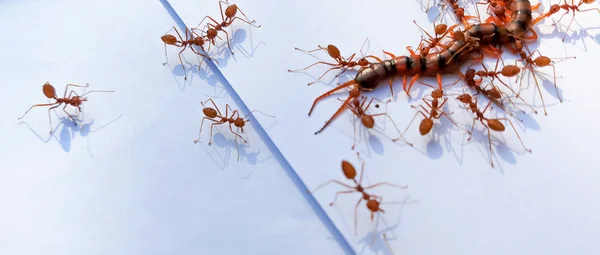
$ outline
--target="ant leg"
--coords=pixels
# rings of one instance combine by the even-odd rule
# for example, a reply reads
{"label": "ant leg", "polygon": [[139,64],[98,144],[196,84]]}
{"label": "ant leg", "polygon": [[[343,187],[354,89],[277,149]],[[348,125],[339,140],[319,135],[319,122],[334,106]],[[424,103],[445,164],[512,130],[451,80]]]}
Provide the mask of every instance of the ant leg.
{"label": "ant leg", "polygon": [[69,84],[67,84],[65,88],[64,95],[63,97],[66,97],[67,95],[68,87],[85,87],[85,88],[89,87],[89,83],[85,85]]}
{"label": "ant leg", "polygon": [[75,124],[77,124],[76,120],[74,118],[71,114],[66,111],[66,106],[67,108],[68,104],[65,104],[63,108],[62,108],[63,110],[67,115],[73,122]]}
{"label": "ant leg", "polygon": [[244,143],[248,143],[246,139],[245,139],[239,134],[234,131],[233,132],[232,126],[230,123],[229,127],[231,132],[238,137],[244,141]]}
{"label": "ant leg", "polygon": [[186,45],[180,52],[179,55],[180,62],[182,66],[182,68],[184,72],[184,80],[187,80],[187,73],[185,68],[185,64],[184,66],[183,61],[181,55],[183,52],[187,47]]}
{"label": "ant leg", "polygon": [[386,182],[382,182],[375,184],[364,188],[364,190],[373,188],[377,186],[384,185],[386,185],[394,187],[401,189],[405,189],[409,187],[407,186],[401,186],[393,184]]}
{"label": "ant leg", "polygon": [[[532,73],[537,89],[541,99],[544,110],[544,114],[547,115],[546,107],[545,104],[541,89],[540,88],[539,84],[536,77],[532,66],[530,66],[530,70]],[[554,84],[555,86],[556,88],[556,84]]]}
{"label": "ant leg", "polygon": [[204,117],[201,122],[200,128],[199,131],[199,135],[197,140],[194,140],[194,143],[198,143],[200,141],[201,137],[201,132],[203,127],[203,123],[205,119],[207,119],[214,122],[215,123],[219,122],[219,121],[212,119],[208,117]]}
{"label": "ant leg", "polygon": [[212,124],[211,123],[210,136],[210,137],[208,145],[211,145],[212,143],[212,142],[213,134],[212,136],[213,131],[213,127],[216,125],[224,124],[226,122],[216,122]]}
{"label": "ant leg", "polygon": [[361,199],[363,198],[359,199],[355,207],[354,212],[354,232],[356,236],[357,234],[357,211],[358,207],[363,199]]}
{"label": "ant leg", "polygon": [[23,119],[28,112],[33,108],[36,107],[45,106],[49,106],[56,105],[56,104],[60,105],[59,101],[54,103],[42,104],[37,104],[30,107],[22,116],[23,117],[21,117],[16,120],[20,120]]}
{"label": "ant leg", "polygon": [[413,117],[407,126],[405,130],[401,133],[401,137],[393,139],[392,141],[395,142],[400,139],[402,138],[404,141],[404,137],[403,134],[407,131],[414,121],[415,119],[418,115],[420,113],[426,118],[427,116],[423,113],[420,111],[418,111]]}
{"label": "ant leg", "polygon": [[226,38],[228,46],[228,48],[229,48],[232,55],[234,54],[234,53],[231,48],[230,43],[229,35],[228,34],[225,30],[221,30],[222,32],[226,34]]}
{"label": "ant leg", "polygon": [[348,194],[357,192],[359,192],[355,190],[352,190],[348,191],[343,191],[337,192],[335,196],[333,201],[328,205],[333,206],[337,200],[338,196],[341,194]]}
{"label": "ant leg", "polygon": [[[257,22],[255,20],[251,21],[245,20],[239,17],[235,17],[230,21],[232,22],[236,19],[238,19],[250,25],[256,27],[254,28],[259,28],[262,26],[260,25],[255,25],[253,24]],[[239,11],[239,8],[238,9]]]}
{"label": "ant leg", "polygon": [[499,118],[496,120],[507,120],[515,132],[515,133],[520,141],[522,145],[525,150],[531,153],[532,151],[531,149],[527,148],[524,144],[515,127],[510,119],[506,118]]}
{"label": "ant leg", "polygon": [[[261,111],[257,110],[252,110],[251,112],[246,115],[243,119],[245,119],[246,122],[250,122],[249,121],[247,118],[247,117],[255,112],[261,113],[262,114],[268,117],[275,118],[275,116],[269,115]],[[238,114],[239,116],[239,113]]]}
{"label": "ant leg", "polygon": [[474,118],[472,124],[472,128],[470,132],[468,132],[469,134],[469,138],[468,136],[467,141],[470,141],[472,139],[472,135],[474,130],[474,126],[477,119],[477,118],[478,117]]}
{"label": "ant leg", "polygon": [[486,125],[484,123],[484,127],[485,125],[488,131],[488,138],[490,154],[490,158],[492,169],[494,166],[493,160],[492,147],[491,136],[490,132],[490,128]]}
{"label": "ant leg", "polygon": [[343,186],[348,188],[350,189],[354,189],[356,188],[341,182],[341,181],[336,180],[330,180],[326,182],[321,184],[316,188],[312,191],[309,191],[309,193],[314,193],[321,188],[332,183],[336,183]]}
{"label": "ant leg", "polygon": [[306,67],[302,69],[298,69],[294,70],[288,69],[288,72],[295,72],[304,71],[311,67],[312,67],[318,64],[323,64],[332,66],[336,67],[339,65],[337,64],[329,63],[322,61],[318,61],[320,62],[317,62]]}
{"label": "ant leg", "polygon": [[[219,116],[223,116],[222,115],[219,109],[211,97],[210,99],[206,100],[206,101],[201,103],[204,107],[204,104],[208,103],[210,101],[213,105],[217,111]],[[227,112],[225,116],[227,117]]]}

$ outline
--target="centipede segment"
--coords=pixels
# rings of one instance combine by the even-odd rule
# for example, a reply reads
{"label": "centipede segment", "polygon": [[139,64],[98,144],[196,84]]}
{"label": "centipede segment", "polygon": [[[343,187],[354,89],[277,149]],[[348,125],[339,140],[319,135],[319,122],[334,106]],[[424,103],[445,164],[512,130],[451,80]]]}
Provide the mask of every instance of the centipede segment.
{"label": "centipede segment", "polygon": [[[384,57],[370,56],[378,61],[352,62],[353,55],[347,60],[341,57],[338,48],[332,45],[315,50],[326,50],[338,64],[320,62],[344,71],[354,71],[351,67],[360,66],[353,79],[341,83],[314,99],[308,114],[310,116],[320,102],[332,95],[342,92],[348,93],[346,98],[333,114],[315,134],[322,133],[344,110],[349,110],[359,117],[360,99],[362,95],[378,88],[380,84],[389,82],[391,95],[394,96],[393,81],[400,78],[403,90],[412,100],[411,89],[425,77],[435,78],[437,86],[427,85],[434,89],[430,99],[425,99],[415,117],[420,114],[424,117],[420,126],[420,134],[428,134],[434,127],[432,120],[450,116],[440,108],[447,104],[449,98],[442,97],[447,90],[442,89],[445,77],[453,74],[460,77],[455,83],[462,82],[463,94],[467,95],[466,88],[474,92],[468,102],[457,100],[456,104],[479,102],[488,102],[497,106],[497,110],[505,112],[512,121],[523,122],[516,114],[537,114],[539,109],[528,102],[522,95],[523,90],[531,87],[536,90],[535,97],[540,99],[544,115],[548,114],[546,101],[540,88],[542,76],[539,69],[546,67],[552,67],[552,77],[546,79],[554,88],[558,101],[563,102],[557,85],[556,64],[559,60],[572,59],[576,57],[565,57],[552,59],[543,55],[538,50],[529,48],[540,39],[533,26],[540,23],[547,18],[563,10],[562,16],[556,21],[555,26],[566,14],[571,14],[572,18],[566,26],[568,32],[577,12],[600,11],[598,8],[584,8],[596,0],[562,0],[558,3],[550,5],[548,10],[540,10],[541,3],[532,3],[528,0],[481,0],[474,2],[451,0],[422,1],[427,12],[436,5],[441,7],[441,12],[433,23],[433,30],[429,31],[413,20],[413,22],[423,34],[415,49],[407,45],[408,55],[398,55],[382,49]],[[497,131],[500,127],[498,119],[485,119],[476,106],[469,108],[487,128]],[[524,86],[523,82],[526,75],[531,75],[534,86]],[[504,58],[507,53],[518,59],[513,63],[505,63]],[[467,15],[465,8],[468,4],[475,9],[476,13]],[[449,19],[443,19],[448,12],[457,19],[453,25]],[[485,64],[491,59],[496,62],[494,66]],[[466,63],[472,64],[465,68]],[[316,80],[323,78],[324,74]]]}

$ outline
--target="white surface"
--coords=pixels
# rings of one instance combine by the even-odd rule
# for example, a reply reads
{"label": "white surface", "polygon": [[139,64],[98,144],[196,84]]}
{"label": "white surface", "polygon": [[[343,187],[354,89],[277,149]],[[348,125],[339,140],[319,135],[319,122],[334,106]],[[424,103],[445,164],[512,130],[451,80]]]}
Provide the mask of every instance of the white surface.
{"label": "white surface", "polygon": [[[207,146],[208,132],[203,130],[202,143],[194,144],[203,115],[200,102],[213,95],[221,106],[232,103],[213,74],[203,71],[192,76],[191,84],[184,85],[175,49],[169,49],[170,66],[163,66],[164,49],[159,37],[176,24],[159,1],[1,1],[0,15],[6,37],[0,43],[2,57],[0,83],[3,87],[0,165],[0,254],[145,254],[279,254],[284,251],[289,254],[341,253],[341,249],[279,163],[249,125],[246,131],[251,145],[241,148],[241,160],[237,162],[233,137],[225,127],[215,131],[214,146]],[[114,93],[92,94],[84,105],[84,123],[94,122],[83,132],[64,123],[59,126],[55,136],[48,138],[47,108],[34,109],[25,117],[26,125],[16,121],[31,104],[47,102],[40,87],[49,80],[61,95],[67,83],[90,84],[90,89],[116,90]],[[61,109],[52,115],[55,125],[64,114]]]}
{"label": "white surface", "polygon": [[[544,30],[539,48],[548,57],[578,56],[576,60],[557,64],[557,75],[565,76],[557,82],[566,102],[559,104],[552,86],[544,86],[542,90],[550,115],[524,115],[525,123],[517,127],[526,145],[534,151],[526,154],[509,126],[503,135],[494,134],[494,160],[497,168],[490,168],[487,136],[480,124],[472,142],[466,142],[466,135],[443,120],[443,127],[436,125],[432,135],[419,136],[416,121],[405,137],[416,145],[412,148],[400,143],[394,144],[386,137],[374,131],[369,144],[359,143],[357,148],[366,159],[367,184],[386,181],[410,187],[399,192],[389,187],[372,191],[384,197],[384,201],[413,201],[402,206],[397,204],[385,205],[386,212],[383,217],[389,228],[379,225],[378,231],[386,231],[395,254],[599,254],[600,202],[594,197],[600,190],[596,147],[600,138],[593,109],[598,109],[595,95],[600,88],[594,84],[597,60],[600,56],[598,29],[588,29],[585,35],[575,22],[576,36],[561,42],[562,33],[552,33],[549,20],[535,28]],[[345,56],[358,51],[367,36],[371,43],[366,53],[382,56],[381,48],[403,56],[407,54],[405,45],[416,47],[420,34],[412,19],[431,32],[430,20],[438,13],[425,14],[417,1],[303,1],[241,0],[232,2],[263,27],[256,29],[242,23],[235,24],[234,29],[243,28],[246,32],[240,34],[232,57],[223,49],[217,56],[222,71],[250,109],[259,109],[276,115],[279,123],[267,132],[307,185],[312,188],[330,179],[344,180],[340,167],[341,159],[351,160],[358,169],[359,164],[352,147],[351,113],[344,114],[320,135],[313,135],[341,104],[333,97],[320,103],[310,118],[306,115],[314,99],[337,83],[332,74],[324,78],[325,83],[305,85],[326,71],[327,67],[315,68],[305,73],[292,74],[285,70],[305,67],[319,60],[293,49],[312,49],[319,45],[336,44]],[[333,186],[319,191],[315,196],[358,253],[387,253],[379,237],[375,246],[369,246],[371,228],[364,202],[359,211],[359,234],[353,235],[353,208],[359,195],[347,195],[339,199],[335,208],[327,206],[339,189]],[[171,0],[172,4],[187,25],[195,26],[205,14],[219,16],[218,3],[211,1]],[[395,90],[398,96],[386,107],[400,128],[404,129],[415,113],[408,104],[419,104],[417,100],[408,101],[402,92],[400,83],[396,81]],[[469,129],[473,115],[457,107],[457,100],[450,99],[450,108],[456,120]],[[596,13],[577,13],[577,20],[585,27],[598,27]],[[541,112],[541,104],[535,93],[534,84],[530,83],[523,96]],[[375,94],[383,100],[390,97],[387,85],[382,83]],[[417,84],[410,93],[418,99],[430,90]],[[387,136],[396,137],[389,122],[385,122]],[[324,51],[314,55],[323,60],[331,61]],[[461,93],[460,87],[456,87],[447,93]],[[253,53],[250,57],[242,53],[242,48]],[[571,17],[567,16],[562,21],[566,24]],[[348,75],[338,82],[354,77]],[[542,72],[552,72],[549,67]]]}

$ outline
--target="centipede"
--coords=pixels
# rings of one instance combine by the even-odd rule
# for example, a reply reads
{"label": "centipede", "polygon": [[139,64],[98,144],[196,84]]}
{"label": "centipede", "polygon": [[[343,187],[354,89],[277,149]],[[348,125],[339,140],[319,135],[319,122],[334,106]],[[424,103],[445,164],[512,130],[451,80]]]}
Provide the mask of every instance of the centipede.
{"label": "centipede", "polygon": [[[402,88],[408,98],[412,98],[411,90],[422,77],[434,78],[437,82],[437,86],[429,86],[435,90],[442,91],[444,76],[458,74],[467,87],[474,90],[473,98],[481,94],[511,117],[519,120],[504,102],[508,101],[513,107],[517,108],[513,99],[523,102],[533,115],[539,113],[521,97],[521,85],[515,90],[503,80],[518,77],[522,80],[528,70],[534,78],[538,92],[540,89],[534,67],[552,66],[554,79],[550,80],[556,89],[557,97],[563,102],[556,87],[556,73],[553,63],[547,56],[537,61],[531,57],[536,51],[530,50],[528,45],[538,41],[538,35],[533,26],[561,10],[565,10],[566,14],[577,7],[594,1],[583,1],[578,5],[573,4],[552,5],[549,11],[543,11],[535,17],[533,12],[540,7],[540,3],[533,4],[528,0],[485,0],[475,3],[477,15],[465,15],[464,4],[456,0],[437,1],[439,5],[452,10],[457,20],[457,24],[434,23],[431,34],[413,21],[425,35],[421,37],[417,50],[407,45],[408,54],[399,55],[383,50],[384,55],[388,58],[366,63],[357,70],[354,78],[341,83],[316,97],[313,101],[308,113],[309,118],[321,101],[335,94],[348,93],[341,101],[340,105],[324,124],[315,134],[320,134],[345,111],[353,107],[348,106],[356,101],[363,93],[377,90],[385,81],[389,81],[390,93],[394,95],[393,80],[401,79]],[[468,62],[480,63],[483,69],[476,70],[470,67],[465,74],[460,69]],[[511,53],[518,59],[513,63],[505,64],[502,55],[505,51]],[[495,69],[489,69],[482,62],[489,57],[497,59]],[[487,5],[485,12],[490,16],[482,22],[479,12],[479,5]],[[538,93],[543,106],[543,114],[548,115],[542,94]],[[499,60],[503,61],[499,70]],[[509,89],[504,92],[500,87]],[[484,86],[484,80],[490,81]]]}

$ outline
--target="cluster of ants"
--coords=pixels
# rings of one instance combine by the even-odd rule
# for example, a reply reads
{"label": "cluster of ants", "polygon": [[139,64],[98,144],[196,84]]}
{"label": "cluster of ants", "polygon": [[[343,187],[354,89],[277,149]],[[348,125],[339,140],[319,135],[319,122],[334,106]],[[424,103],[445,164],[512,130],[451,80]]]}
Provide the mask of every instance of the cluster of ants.
{"label": "cluster of ants", "polygon": [[[236,19],[243,21],[258,28],[259,27],[254,25],[255,21],[249,21],[245,14],[235,4],[229,5],[228,1],[219,1],[219,5],[221,12],[222,22],[219,22],[212,17],[206,16],[196,28],[186,30],[186,39],[183,39],[177,29],[173,27],[179,38],[169,34],[160,37],[165,46],[165,56],[167,56],[166,51],[166,44],[182,48],[179,54],[179,58],[184,69],[185,67],[182,60],[181,55],[188,48],[197,55],[206,58],[211,58],[205,54],[210,48],[211,44],[215,46],[215,39],[219,38],[219,32],[225,34],[229,48],[232,54],[231,48],[229,44],[229,36],[225,28],[229,27]],[[54,86],[47,82],[41,87],[46,98],[55,100],[51,103],[41,104],[36,104],[30,107],[18,120],[21,120],[32,109],[36,107],[51,106],[48,110],[48,116],[52,135],[52,121],[50,111],[64,104],[63,110],[75,124],[77,122],[77,115],[82,112],[81,106],[87,99],[86,95],[93,92],[113,92],[115,91],[95,90],[89,91],[81,95],[69,88],[77,87],[88,88],[89,84],[84,85],[68,84],[62,97],[57,96]],[[227,103],[224,116],[211,98],[201,104],[206,108],[202,108],[205,116],[202,120],[198,139],[193,141],[198,144],[201,134],[205,119],[212,122],[210,133],[210,140],[207,144],[212,145],[212,134],[214,126],[224,124],[228,124],[230,130],[235,136],[236,149],[238,149],[238,161],[239,159],[239,150],[237,140],[238,138],[247,144],[247,140],[242,136],[245,124],[250,121],[248,116],[255,112],[263,113],[256,110],[251,112],[242,118],[238,110],[233,110]],[[66,109],[68,105],[76,108],[76,114],[69,113]],[[198,29],[206,18],[211,20],[204,25],[204,30]],[[237,16],[238,10],[246,19]],[[222,4],[227,4],[225,11],[223,11]],[[208,49],[203,48],[206,41],[208,45]],[[203,52],[199,51],[193,47],[198,46]],[[275,117],[264,113],[263,114],[269,117]],[[240,133],[233,130],[234,126]],[[212,103],[212,107],[205,104]],[[193,33],[194,37],[190,37]],[[166,61],[163,65],[167,65]]]}
{"label": "cluster of ants", "polygon": [[[493,168],[491,131],[503,132],[506,128],[502,121],[508,121],[525,150],[531,152],[524,144],[510,118],[491,118],[485,116],[493,103],[512,117],[522,122],[505,103],[505,99],[516,108],[513,98],[520,99],[534,114],[538,112],[520,96],[525,71],[531,71],[546,115],[547,111],[536,75],[536,68],[552,67],[557,96],[562,103],[556,84],[555,61],[536,50],[532,52],[526,43],[537,40],[533,25],[561,10],[565,11],[557,23],[567,14],[572,12],[573,16],[567,28],[567,32],[577,12],[600,11],[598,8],[580,10],[583,5],[595,2],[595,0],[582,0],[577,4],[572,0],[570,4],[565,0],[563,4],[552,4],[550,9],[533,19],[532,14],[541,4],[531,5],[528,0],[487,0],[479,2],[474,6],[487,5],[486,12],[490,16],[482,23],[479,12],[476,16],[468,16],[456,0],[438,0],[444,11],[448,5],[452,10],[457,21],[456,25],[433,24],[434,30],[433,36],[415,23],[427,38],[422,37],[416,51],[411,46],[405,47],[411,55],[398,57],[389,52],[383,51],[389,59],[384,60],[374,54],[355,59],[356,53],[344,58],[334,44],[312,50],[295,49],[309,54],[325,50],[335,63],[320,61],[302,69],[287,71],[294,72],[306,70],[320,63],[332,67],[308,85],[314,84],[332,70],[341,70],[336,77],[349,70],[357,70],[356,78],[338,86],[316,99],[311,112],[318,101],[343,88],[351,88],[348,97],[340,108],[316,134],[320,133],[344,110],[350,110],[366,128],[374,128],[376,116],[384,116],[391,120],[400,136],[392,141],[402,140],[412,146],[403,136],[419,114],[423,117],[419,126],[419,134],[426,135],[434,128],[434,120],[443,116],[460,127],[443,108],[449,100],[443,89],[463,82],[462,93],[455,98],[475,115],[470,131],[461,127],[468,135],[470,140],[477,120],[487,129],[491,164]],[[433,89],[429,98],[422,98],[423,104],[415,108],[419,109],[404,131],[400,132],[390,116],[386,113],[371,114],[367,112],[373,101],[379,99],[360,96],[361,92],[375,89],[380,82],[389,79],[391,94],[393,76],[403,75],[403,88],[409,98],[411,88],[420,77],[433,76],[437,78],[438,86],[418,82]],[[217,38],[224,34],[231,54],[229,34],[226,30],[236,19],[258,28],[235,4],[229,5],[227,0],[218,2],[221,13],[221,23],[208,15],[194,28],[185,30],[185,40],[174,26],[173,29],[177,35],[166,34],[160,37],[165,45],[165,55],[167,61],[166,44],[181,48],[179,59],[185,71],[181,54],[188,48],[199,57],[211,59],[207,53]],[[355,233],[356,229],[356,209],[364,199],[372,220],[376,212],[385,212],[380,206],[382,198],[365,191],[378,186],[386,185],[404,189],[408,187],[384,182],[365,187],[361,186],[364,161],[361,170],[361,176],[357,181],[355,168],[347,161],[343,160],[341,165],[344,175],[354,186],[335,180],[328,181],[317,188],[334,182],[351,190],[337,192],[333,204],[339,194],[358,192],[362,195],[355,207]],[[243,133],[245,124],[249,121],[248,115],[241,117],[238,110],[233,110],[227,103],[224,115],[211,98],[202,103],[204,116],[199,132],[200,137],[205,120],[212,121],[209,144],[211,144],[213,127],[217,125],[228,124],[231,132],[235,135],[236,143],[238,138],[247,143],[240,133],[233,131],[234,126]],[[114,91],[93,90],[81,95],[68,88],[73,87],[89,87],[73,84],[67,84],[63,97],[58,97],[54,86],[47,82],[43,86],[43,93],[49,99],[54,99],[53,103],[37,104],[30,107],[20,119],[35,107],[49,106],[49,117],[51,125],[50,111],[62,105],[65,113],[76,123],[75,117],[66,111],[66,106],[74,106],[80,113],[82,103],[88,100],[85,95],[94,92],[110,92]],[[505,64],[501,56],[503,52],[502,47],[507,48],[521,58],[513,64]],[[458,79],[449,85],[443,85],[442,74],[453,73],[458,74]],[[473,68],[474,63],[464,71],[454,67],[469,61],[474,61],[483,67],[479,70]],[[520,76],[519,89],[515,89],[502,79]],[[493,70],[483,62],[486,55],[497,58]],[[478,103],[482,96],[488,101],[482,111]],[[476,94],[468,94],[467,89],[473,90]],[[464,30],[456,29],[459,25],[464,25]],[[476,18],[479,23],[468,23]],[[245,18],[237,16],[238,10]],[[227,4],[224,12],[222,4]],[[560,59],[571,59],[575,57],[566,57]],[[202,26],[205,19],[210,20]],[[407,76],[413,77],[407,82]],[[471,53],[478,53],[474,58]],[[528,31],[533,35],[525,35]],[[535,52],[540,56],[534,57]]]}
{"label": "cluster of ants", "polygon": [[[385,56],[392,58],[383,60],[379,56],[362,54],[361,58],[356,58],[356,53],[344,58],[339,50],[335,45],[319,46],[313,50],[295,49],[304,53],[326,52],[335,62],[320,61],[298,70],[287,70],[291,72],[302,72],[319,64],[331,67],[315,80],[308,83],[309,86],[320,80],[330,71],[339,70],[336,78],[348,71],[357,71],[354,79],[341,84],[323,94],[316,99],[308,115],[310,115],[318,101],[345,88],[349,88],[347,100],[337,99],[344,103],[316,134],[321,133],[342,111],[349,110],[369,130],[375,126],[374,116],[384,116],[391,120],[400,136],[392,141],[401,140],[410,146],[414,145],[405,139],[404,134],[419,114],[423,117],[419,126],[419,133],[424,136],[430,133],[434,126],[434,120],[444,117],[468,134],[467,141],[471,140],[477,120],[487,129],[491,165],[493,168],[491,131],[502,132],[507,130],[503,121],[508,122],[525,150],[531,152],[524,144],[511,118],[522,122],[508,106],[507,102],[523,114],[527,112],[518,108],[512,100],[516,99],[525,104],[532,113],[539,113],[521,97],[525,70],[532,74],[546,116],[547,111],[538,80],[538,68],[551,67],[553,72],[553,83],[558,99],[562,102],[556,83],[555,64],[560,60],[572,59],[576,57],[550,58],[543,55],[537,50],[530,50],[528,44],[538,39],[537,33],[533,29],[533,25],[563,10],[563,14],[552,26],[556,26],[565,15],[572,12],[573,16],[567,27],[568,32],[577,12],[600,11],[598,8],[583,9],[583,5],[595,2],[595,0],[581,0],[576,5],[575,0],[551,5],[549,10],[534,18],[532,12],[539,8],[540,4],[531,5],[528,0],[485,0],[475,4],[476,16],[465,15],[465,9],[459,5],[457,0],[437,0],[443,12],[449,6],[458,22],[454,25],[440,24],[433,24],[433,35],[428,32],[413,21],[424,34],[416,50],[410,46],[406,47],[411,55],[397,57],[390,52],[384,51]],[[373,114],[367,112],[373,100],[382,101],[374,97],[370,99],[360,93],[374,90],[380,82],[389,80],[389,86],[393,97],[392,85],[394,76],[403,76],[403,88],[410,99],[410,88],[417,82],[433,89],[428,97],[422,98],[423,105],[410,107],[419,109],[404,131],[400,132],[393,120],[386,112]],[[364,200],[373,220],[373,213],[384,212],[380,207],[381,197],[364,191],[383,184],[404,188],[390,183],[380,183],[366,187],[361,186],[362,177],[357,181],[355,168],[347,161],[342,160],[342,169],[344,176],[353,183],[352,186],[337,180],[331,180],[319,186],[336,183],[351,190],[337,192],[333,204],[339,194],[358,192],[362,195],[355,208]],[[444,90],[459,83],[463,83],[462,92],[454,98],[474,115],[470,131],[458,125],[443,108],[449,100]],[[492,108],[492,103],[507,114],[507,118],[491,118],[486,114]],[[505,64],[502,54],[504,53],[503,47],[519,57],[513,64]],[[451,84],[443,85],[442,74],[446,75],[454,73],[459,77]],[[417,80],[422,77],[437,77],[437,87]],[[485,21],[481,20],[478,5],[487,5],[486,12],[489,16]],[[493,70],[483,62],[488,55],[496,60]],[[514,88],[506,80],[512,78],[519,82],[518,88]],[[462,71],[459,67],[467,62],[475,62]],[[487,103],[483,108],[478,104],[482,97]],[[356,126],[354,140],[353,151],[356,144]],[[456,28],[461,25],[465,26],[463,30]],[[481,69],[474,68],[475,65],[481,65]],[[468,90],[475,91],[472,95]],[[412,79],[406,80],[409,75]]]}
{"label": "cluster of ants", "polygon": [[[185,74],[184,79],[187,79],[187,72],[185,72],[185,66],[182,59],[181,54],[188,48],[200,58],[202,56],[202,60],[199,65],[200,66],[204,60],[204,58],[209,59],[218,63],[216,59],[212,58],[207,54],[211,47],[216,45],[216,38],[222,39],[218,34],[224,34],[231,54],[235,54],[231,48],[229,34],[225,29],[229,27],[236,19],[258,28],[262,25],[255,26],[256,21],[254,20],[250,21],[244,13],[238,8],[236,4],[229,5],[228,0],[224,1],[219,1],[219,5],[221,17],[221,23],[210,16],[205,16],[195,28],[187,29],[186,27],[185,36],[185,40],[181,35],[178,30],[174,27],[170,30],[174,30],[177,36],[166,34],[160,37],[165,46],[165,53],[166,61],[162,64],[166,66],[168,62],[167,51],[167,45],[169,45],[181,48],[179,55],[179,59]],[[210,20],[200,29],[200,28],[206,19]],[[244,18],[237,16],[238,10],[244,17]],[[224,12],[223,9],[222,4],[226,4],[227,6]],[[202,50],[195,49],[194,46],[199,48]],[[208,47],[205,49],[205,44]]]}

